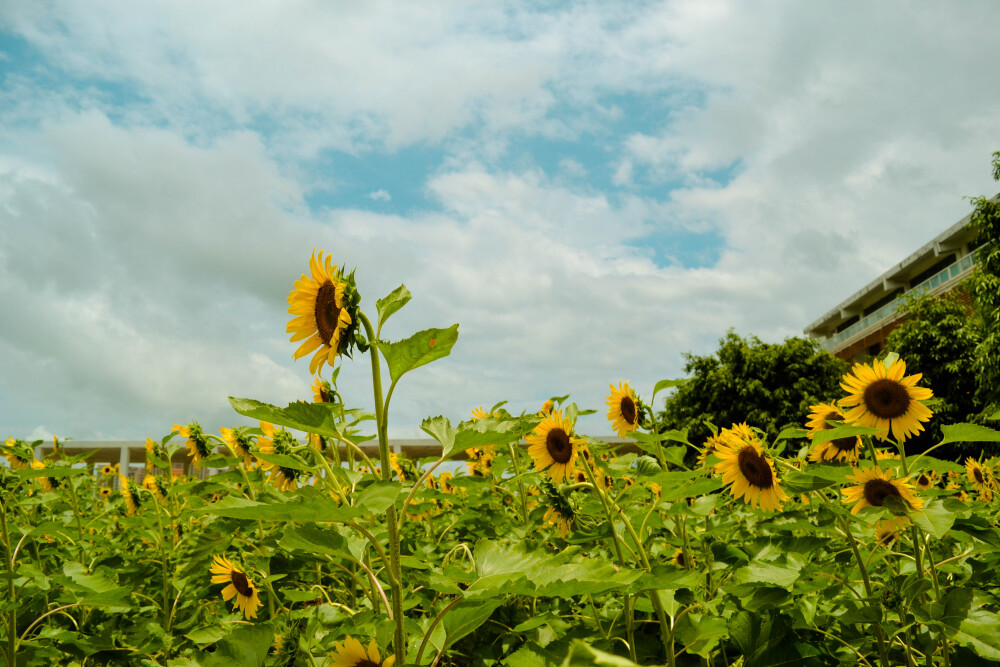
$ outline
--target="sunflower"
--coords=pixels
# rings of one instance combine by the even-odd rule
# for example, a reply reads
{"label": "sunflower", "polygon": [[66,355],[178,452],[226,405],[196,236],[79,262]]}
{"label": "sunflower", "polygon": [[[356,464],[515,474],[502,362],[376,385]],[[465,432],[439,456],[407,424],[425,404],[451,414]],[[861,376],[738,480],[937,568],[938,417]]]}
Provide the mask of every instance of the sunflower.
{"label": "sunflower", "polygon": [[544,524],[549,525],[553,525],[558,528],[561,537],[565,539],[567,535],[571,532],[573,523],[575,519],[575,515],[570,508],[567,512],[568,507],[561,507],[553,506],[548,508],[543,517]]}
{"label": "sunflower", "polygon": [[250,467],[254,461],[251,451],[253,444],[252,436],[248,433],[249,429],[246,427],[239,427],[232,429],[223,426],[220,431],[223,440],[237,457],[242,457],[245,466]]}
{"label": "sunflower", "polygon": [[[51,492],[60,486],[57,478],[43,477],[38,477],[37,479],[44,491]],[[39,470],[46,468],[45,464],[35,459],[32,464],[32,468]]]}
{"label": "sunflower", "polygon": [[876,541],[879,545],[888,547],[891,543],[900,539],[903,531],[910,523],[906,517],[899,516],[888,519],[882,519],[876,522],[874,528],[874,532]]}
{"label": "sunflower", "polygon": [[314,380],[311,386],[314,398],[314,403],[329,403],[334,402],[334,395],[332,387],[330,383],[317,376]]}
{"label": "sunflower", "polygon": [[197,467],[201,467],[201,461],[211,455],[211,448],[209,445],[209,441],[198,422],[191,422],[187,425],[183,425],[174,424],[172,430],[182,437],[187,438],[186,448],[192,459],[193,464]]}
{"label": "sunflower", "polygon": [[442,493],[450,494],[454,492],[454,488],[450,481],[452,478],[452,473],[444,470],[437,478],[439,489]]}
{"label": "sunflower", "polygon": [[321,371],[324,363],[328,363],[332,367],[348,340],[351,329],[355,322],[349,311],[351,299],[347,296],[348,282],[344,280],[343,272],[333,263],[331,255],[324,258],[324,251],[320,250],[318,258],[314,253],[310,259],[310,276],[302,275],[287,298],[289,306],[288,312],[294,316],[286,325],[286,332],[292,334],[290,342],[304,341],[293,355],[295,360],[316,351],[310,362],[310,373],[315,375]]}
{"label": "sunflower", "polygon": [[914,495],[914,489],[905,478],[893,478],[880,468],[877,466],[869,468],[856,470],[846,477],[858,483],[856,485],[842,489],[845,497],[841,500],[845,503],[856,503],[851,512],[857,514],[863,507],[870,506],[882,507],[889,496],[897,497],[911,508],[915,510],[922,508],[925,502]]}
{"label": "sunflower", "polygon": [[23,455],[23,451],[26,447],[26,443],[19,439],[14,439],[11,435],[4,443],[7,448],[17,448],[4,451],[4,455],[13,470],[23,469],[27,469],[31,464],[32,459],[27,458]]}
{"label": "sunflower", "polygon": [[127,507],[127,514],[130,516],[136,513],[141,506],[141,502],[139,497],[138,490],[134,482],[123,475],[119,475],[119,481],[122,495],[125,499]]}
{"label": "sunflower", "polygon": [[725,441],[725,434],[731,430],[723,428],[720,433],[707,438],[700,453],[697,458],[698,464],[704,466],[709,456],[716,454],[719,448]]}
{"label": "sunflower", "polygon": [[678,548],[675,552],[670,561],[675,565],[679,567],[687,569],[688,565],[687,559],[684,552],[683,548]]}
{"label": "sunflower", "polygon": [[789,498],[780,487],[773,463],[765,454],[762,445],[754,432],[745,424],[734,424],[725,435],[725,440],[714,454],[722,460],[714,466],[715,472],[722,474],[723,484],[732,484],[731,493],[736,498],[743,498],[755,508],[760,504],[761,509],[767,511],[781,509],[781,502]]}
{"label": "sunflower", "polygon": [[839,401],[841,406],[853,408],[845,414],[846,421],[882,430],[877,436],[882,440],[886,439],[891,431],[892,437],[900,443],[924,430],[922,422],[927,422],[934,413],[921,402],[934,396],[929,388],[915,386],[923,374],[918,374],[904,377],[906,368],[903,360],[898,358],[887,368],[883,362],[876,360],[870,367],[864,364],[855,364],[851,373],[844,375],[841,387],[850,394]]}
{"label": "sunflower", "polygon": [[245,573],[223,556],[215,555],[213,565],[209,568],[212,575],[211,583],[216,584],[224,583],[229,584],[223,589],[222,594],[225,601],[235,598],[233,610],[240,609],[246,619],[255,619],[257,615],[257,608],[261,606],[257,589],[250,578]]}
{"label": "sunflower", "polygon": [[946,485],[945,489],[952,492],[951,496],[962,502],[968,502],[969,498],[968,494],[961,488],[959,484],[953,482]]}
{"label": "sunflower", "polygon": [[974,485],[978,492],[981,499],[988,502],[992,500],[993,494],[992,489],[994,481],[991,473],[989,469],[983,466],[977,461],[970,457],[966,459],[965,466],[968,479]]}
{"label": "sunflower", "polygon": [[113,494],[113,490],[109,487],[102,487],[99,492],[100,496],[106,498],[110,498]]}
{"label": "sunflower", "polygon": [[574,477],[574,483],[579,484],[588,483],[588,479],[585,470],[576,470]]}
{"label": "sunflower", "polygon": [[101,472],[103,476],[114,476],[117,472],[117,466],[115,466],[110,464],[106,464],[102,467]]}
{"label": "sunflower", "polygon": [[[481,447],[472,447],[467,449],[466,452],[468,459],[467,463],[468,473],[475,476],[485,476],[489,473],[493,459],[496,458],[495,445],[485,445]],[[495,412],[489,416],[481,406],[472,411],[472,420],[477,421],[491,416],[495,418],[501,417],[499,413]]]}
{"label": "sunflower", "polygon": [[936,487],[938,480],[938,476],[936,472],[930,471],[932,472],[925,472],[918,474],[914,481],[914,485],[921,490],[926,490]]}
{"label": "sunflower", "polygon": [[544,418],[525,439],[529,446],[528,451],[534,462],[536,470],[541,471],[547,469],[549,477],[555,481],[564,481],[571,478],[575,471],[575,464],[579,448],[583,444],[583,440],[572,435],[573,426],[568,419],[564,419],[561,410],[556,410]]}
{"label": "sunflower", "polygon": [[156,498],[162,502],[166,502],[168,489],[166,480],[163,476],[159,475],[148,474],[144,477],[142,486],[153,494]]}
{"label": "sunflower", "polygon": [[611,394],[605,399],[608,406],[607,419],[612,422],[612,427],[620,438],[626,438],[629,433],[636,431],[639,427],[641,412],[635,396],[627,381],[619,383],[618,389],[610,384]]}
{"label": "sunflower", "polygon": [[389,452],[389,464],[391,468],[396,474],[401,482],[406,480],[406,475],[404,469],[400,463],[398,455],[394,452]]}
{"label": "sunflower", "polygon": [[[841,460],[854,461],[858,459],[863,443],[860,436],[848,436],[827,441],[817,445],[809,452],[809,460],[813,462],[821,462]],[[807,436],[811,439],[820,432],[843,424],[846,417],[840,408],[832,404],[821,403],[811,406],[807,424],[809,430]]]}
{"label": "sunflower", "polygon": [[333,662],[331,667],[392,667],[396,656],[391,656],[381,659],[376,642],[373,638],[366,651],[363,645],[358,640],[348,635],[343,643],[334,645],[335,652],[332,656]]}
{"label": "sunflower", "polygon": [[654,496],[657,500],[661,497],[661,493],[662,489],[660,484],[653,482],[649,485],[650,490]]}
{"label": "sunflower", "polygon": [[[270,422],[260,421],[260,427],[264,435],[258,439],[257,448],[261,454],[275,454],[288,456],[292,454],[292,448],[298,444],[293,435],[284,428],[276,430]],[[263,460],[261,467],[265,472],[269,471],[268,482],[272,483],[278,490],[289,490],[297,488],[298,478],[301,472],[296,469],[280,466]]]}

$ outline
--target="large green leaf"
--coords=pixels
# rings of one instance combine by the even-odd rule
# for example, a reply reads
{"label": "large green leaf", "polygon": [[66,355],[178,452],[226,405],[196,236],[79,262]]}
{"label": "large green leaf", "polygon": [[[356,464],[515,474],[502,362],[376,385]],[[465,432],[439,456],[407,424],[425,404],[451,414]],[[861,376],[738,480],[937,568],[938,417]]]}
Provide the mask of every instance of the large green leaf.
{"label": "large green leaf", "polygon": [[442,445],[442,458],[448,458],[453,452],[466,450],[473,447],[481,447],[491,445],[501,445],[519,441],[523,436],[531,431],[538,423],[539,419],[532,416],[520,418],[500,418],[490,417],[462,422],[457,428],[451,426],[450,420],[442,416],[425,419],[421,425],[421,430],[430,435]]}
{"label": "large green leaf", "polygon": [[19,476],[23,478],[37,478],[41,477],[56,478],[63,478],[67,477],[85,474],[89,472],[84,468],[75,468],[60,466],[58,467],[48,467],[40,469],[31,468],[21,469],[16,471]]}
{"label": "large green leaf", "polygon": [[287,455],[275,454],[266,454],[255,450],[254,456],[262,461],[270,463],[280,467],[304,471],[313,471],[316,466],[311,466],[296,457]]}
{"label": "large green leaf", "polygon": [[578,642],[573,644],[568,654],[562,663],[561,667],[639,667],[636,663],[629,660],[594,648],[582,642]]}
{"label": "large green leaf", "polygon": [[818,445],[827,442],[838,439],[861,435],[876,435],[884,432],[884,430],[862,426],[840,426],[820,431],[814,435],[812,441],[814,445]]}
{"label": "large green leaf", "polygon": [[319,555],[326,555],[340,557],[351,553],[346,538],[330,529],[311,524],[298,526],[290,526],[286,528],[280,541],[280,547],[290,550],[297,550]]}
{"label": "large green leaf", "polygon": [[409,338],[395,342],[379,341],[378,347],[385,357],[388,366],[391,380],[396,381],[404,374],[421,366],[448,355],[458,338],[458,323],[446,329],[429,329],[415,333]]}
{"label": "large green leaf", "polygon": [[270,422],[277,425],[333,438],[340,438],[341,434],[335,423],[335,405],[326,403],[309,403],[302,401],[289,404],[286,408],[281,408],[252,399],[228,397],[235,412],[253,419]]}
{"label": "large green leaf", "polygon": [[273,632],[267,625],[237,625],[235,629],[219,642],[214,653],[206,655],[201,664],[205,667],[250,667],[262,665],[273,640]]}
{"label": "large green leaf", "polygon": [[919,510],[909,510],[906,515],[921,529],[936,539],[942,539],[954,523],[956,516],[954,512],[949,511],[940,500],[930,500]]}
{"label": "large green leaf", "polygon": [[960,424],[946,425],[942,426],[941,429],[944,437],[939,444],[954,442],[1000,442],[1000,432],[981,425],[966,423],[958,423]]}
{"label": "large green leaf", "polygon": [[284,502],[257,502],[241,497],[229,496],[216,503],[191,511],[195,514],[211,514],[225,517],[266,521],[337,522],[345,522],[367,514],[381,514],[391,505],[402,491],[401,485],[393,482],[376,482],[359,493],[352,506],[340,505],[332,498],[321,493],[312,487],[301,489],[299,494]]}
{"label": "large green leaf", "polygon": [[654,386],[653,393],[650,399],[650,404],[653,404],[656,394],[660,391],[664,389],[680,386],[690,381],[690,379],[687,378],[683,379],[667,379],[657,382]]}
{"label": "large green leaf", "polygon": [[504,601],[500,598],[495,599],[473,600],[463,600],[446,614],[442,623],[446,633],[446,645],[450,646],[463,637],[474,631],[488,620],[493,611]]}
{"label": "large green leaf", "polygon": [[785,486],[785,490],[791,493],[806,493],[835,485],[837,482],[821,477],[794,471],[790,471],[783,474],[781,481]]}
{"label": "large green leaf", "polygon": [[413,297],[405,285],[401,285],[388,295],[376,301],[380,328],[388,320],[390,316],[399,310]]}

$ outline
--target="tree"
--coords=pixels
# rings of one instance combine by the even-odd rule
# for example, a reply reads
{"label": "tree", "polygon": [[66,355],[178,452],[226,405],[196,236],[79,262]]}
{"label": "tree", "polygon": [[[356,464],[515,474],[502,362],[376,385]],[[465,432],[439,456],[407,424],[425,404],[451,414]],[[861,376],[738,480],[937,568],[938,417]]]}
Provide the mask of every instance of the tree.
{"label": "tree", "polygon": [[660,421],[666,429],[690,429],[689,438],[696,444],[711,433],[705,421],[724,428],[741,421],[762,429],[773,438],[786,426],[803,426],[811,405],[843,396],[839,383],[848,369],[847,363],[821,349],[815,340],[791,337],[780,344],[765,343],[753,335],[744,340],[731,329],[720,341],[720,347],[715,354],[707,356],[685,355],[685,372],[693,376],[666,399]]}
{"label": "tree", "polygon": [[[972,297],[983,323],[983,335],[976,351],[976,371],[979,379],[977,395],[985,410],[984,414],[994,412],[1000,408],[1000,196],[989,199],[981,196],[972,200],[974,208],[969,225],[978,232],[978,243],[976,266],[970,279]],[[994,153],[992,163],[994,181],[1000,181],[1000,151]]]}
{"label": "tree", "polygon": [[976,371],[977,347],[982,341],[982,327],[979,319],[968,305],[962,302],[961,295],[966,288],[961,286],[955,290],[939,297],[924,295],[907,299],[898,311],[906,318],[886,339],[886,348],[899,354],[907,366],[907,375],[923,373],[920,385],[932,388],[937,402],[933,405],[934,415],[931,421],[925,425],[925,431],[907,442],[907,450],[916,453],[924,451],[941,440],[941,425],[970,421],[983,409],[976,393],[977,385]]}

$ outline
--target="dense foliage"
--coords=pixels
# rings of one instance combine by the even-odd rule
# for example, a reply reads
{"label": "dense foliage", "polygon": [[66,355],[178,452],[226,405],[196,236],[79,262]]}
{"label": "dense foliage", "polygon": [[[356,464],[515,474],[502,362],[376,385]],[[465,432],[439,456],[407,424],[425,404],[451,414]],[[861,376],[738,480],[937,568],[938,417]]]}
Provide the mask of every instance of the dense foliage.
{"label": "dense foliage", "polygon": [[691,440],[698,443],[710,434],[706,421],[719,426],[745,421],[761,429],[773,439],[784,427],[803,424],[811,405],[841,394],[839,384],[848,364],[825,352],[814,340],[792,337],[779,344],[765,343],[754,336],[743,338],[731,330],[719,342],[719,349],[713,354],[704,356],[685,354],[685,371],[691,378],[666,399],[659,423],[666,429],[689,429]]}
{"label": "dense foliage", "polygon": [[[923,295],[906,300],[898,311],[905,319],[887,338],[886,347],[894,351],[907,361],[908,373],[922,373],[925,381],[934,388],[936,401],[933,406],[936,417],[926,430],[911,441],[911,451],[920,453],[941,440],[941,424],[973,420],[983,409],[977,395],[977,347],[982,339],[982,325],[972,310],[962,299],[959,289],[941,296]],[[950,450],[951,455],[975,453]]]}
{"label": "dense foliage", "polygon": [[[979,380],[978,396],[988,413],[1000,408],[1000,199],[980,196],[973,200],[974,209],[970,226],[978,232],[978,257],[971,281],[973,298],[984,324],[984,332],[976,352],[976,372]],[[993,154],[993,179],[1000,182],[1000,151]]]}

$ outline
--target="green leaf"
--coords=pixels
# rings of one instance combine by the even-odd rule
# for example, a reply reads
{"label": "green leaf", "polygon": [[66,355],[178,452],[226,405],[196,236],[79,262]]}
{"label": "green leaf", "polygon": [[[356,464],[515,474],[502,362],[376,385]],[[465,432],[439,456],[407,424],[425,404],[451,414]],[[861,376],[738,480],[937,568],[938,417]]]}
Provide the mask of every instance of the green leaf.
{"label": "green leaf", "polygon": [[807,437],[808,432],[807,430],[795,427],[789,427],[782,430],[775,438],[775,442],[781,441],[787,439],[803,439]]}
{"label": "green leaf", "polygon": [[637,664],[625,658],[601,651],[581,642],[577,641],[572,647],[560,667],[638,667]]}
{"label": "green leaf", "polygon": [[275,454],[266,454],[258,451],[254,451],[254,456],[262,461],[268,462],[280,467],[304,471],[310,471],[314,470],[314,466],[308,465],[296,457],[287,455]]}
{"label": "green leaf", "polygon": [[221,625],[211,625],[200,628],[189,633],[184,636],[196,644],[201,645],[211,644],[216,642],[226,636],[226,631]]}
{"label": "green leaf", "polygon": [[342,437],[336,425],[336,405],[326,403],[309,403],[302,401],[289,404],[286,408],[281,408],[252,399],[228,397],[230,402],[235,411],[242,415],[255,419],[298,430],[338,439]]}
{"label": "green leaf", "polygon": [[799,577],[800,573],[799,569],[772,563],[752,561],[747,566],[737,569],[732,580],[737,583],[755,583],[772,584],[788,590]]}
{"label": "green leaf", "polygon": [[40,469],[30,468],[32,469],[21,469],[16,471],[19,476],[26,479],[43,477],[54,478],[62,478],[79,475],[87,474],[89,472],[84,468],[75,468],[60,466],[58,467],[48,467]]}
{"label": "green leaf", "polygon": [[966,423],[960,423],[952,425],[945,425],[941,427],[942,432],[944,437],[939,444],[954,442],[1000,442],[1000,432],[981,425]]}
{"label": "green leaf", "polygon": [[401,285],[392,292],[381,299],[377,300],[376,304],[380,328],[388,320],[390,316],[399,310],[413,297],[405,285]]}
{"label": "green leaf", "polygon": [[447,613],[442,622],[446,633],[446,645],[450,646],[463,637],[474,631],[489,619],[494,610],[503,603],[503,599],[497,599],[488,600],[464,600],[457,605]]}
{"label": "green leaf", "polygon": [[273,640],[273,631],[265,625],[240,625],[219,642],[214,653],[206,656],[202,664],[206,667],[248,667],[262,665]]}
{"label": "green leaf", "polygon": [[391,342],[379,341],[378,347],[385,357],[391,379],[395,382],[404,374],[421,366],[448,355],[458,338],[458,323],[446,329],[429,329],[418,332],[403,341]]}
{"label": "green leaf", "polygon": [[985,596],[977,594],[972,601],[970,611],[967,618],[960,623],[959,630],[952,636],[955,641],[970,648],[983,658],[996,661],[1000,660],[1000,633],[996,632],[1000,624],[1000,617],[995,612],[989,611],[982,606],[989,600]]}
{"label": "green leaf", "polygon": [[787,491],[791,493],[806,493],[835,485],[837,482],[817,476],[793,471],[789,471],[783,474],[781,481],[785,486]]}
{"label": "green leaf", "polygon": [[450,420],[443,416],[424,419],[420,427],[423,431],[434,438],[442,447],[442,458],[447,458],[455,449],[455,429],[451,427]]}
{"label": "green leaf", "polygon": [[402,490],[401,484],[392,482],[376,482],[357,495],[354,506],[341,506],[328,496],[324,495],[312,487],[303,488],[288,501],[271,503],[251,501],[245,498],[230,496],[203,508],[192,510],[192,514],[209,514],[231,518],[267,521],[334,522],[345,522],[367,514],[381,514],[392,503]]}
{"label": "green leaf", "polygon": [[378,481],[368,486],[357,495],[354,501],[354,508],[366,511],[373,514],[382,514],[391,506],[404,489],[398,482],[384,481]]}
{"label": "green leaf", "polygon": [[861,435],[877,435],[885,432],[885,430],[862,426],[840,426],[835,428],[826,429],[814,434],[812,442],[816,445],[838,439]]}
{"label": "green leaf", "polygon": [[350,554],[347,540],[343,536],[329,528],[325,528],[312,524],[306,524],[299,526],[290,526],[286,528],[279,544],[282,548],[292,551],[297,550],[319,555],[327,555],[341,557],[345,554]]}
{"label": "green leaf", "polygon": [[992,421],[1000,421],[1000,410],[992,415],[986,418],[987,420]]}
{"label": "green leaf", "polygon": [[690,379],[667,379],[657,382],[654,386],[653,393],[649,403],[652,404],[657,393],[662,390],[682,385],[688,382]]}
{"label": "green leaf", "polygon": [[906,515],[921,529],[936,539],[942,539],[952,526],[956,518],[955,513],[948,511],[939,500],[929,500],[921,510],[909,510]]}

